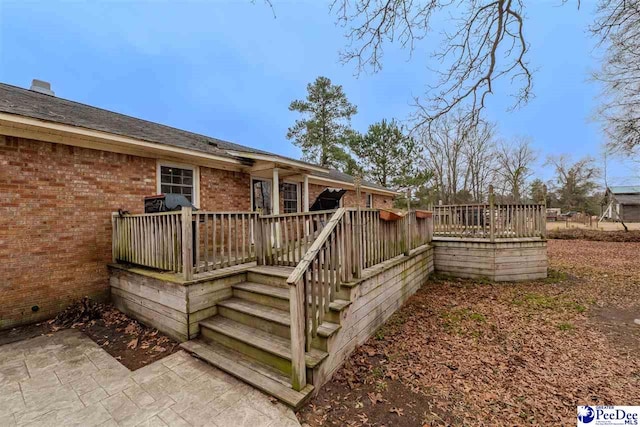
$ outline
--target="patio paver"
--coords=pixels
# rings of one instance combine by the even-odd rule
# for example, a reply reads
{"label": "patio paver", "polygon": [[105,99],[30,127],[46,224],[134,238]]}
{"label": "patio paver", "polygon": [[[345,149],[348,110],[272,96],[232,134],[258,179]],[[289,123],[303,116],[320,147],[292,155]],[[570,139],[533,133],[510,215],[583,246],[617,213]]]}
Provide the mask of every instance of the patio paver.
{"label": "patio paver", "polygon": [[93,341],[77,330],[67,329],[53,334],[0,346],[0,425],[5,426],[186,426],[203,426],[224,427],[231,424],[255,427],[300,426],[294,413],[282,404],[274,403],[265,395],[221,371],[181,351],[133,372],[126,368]]}

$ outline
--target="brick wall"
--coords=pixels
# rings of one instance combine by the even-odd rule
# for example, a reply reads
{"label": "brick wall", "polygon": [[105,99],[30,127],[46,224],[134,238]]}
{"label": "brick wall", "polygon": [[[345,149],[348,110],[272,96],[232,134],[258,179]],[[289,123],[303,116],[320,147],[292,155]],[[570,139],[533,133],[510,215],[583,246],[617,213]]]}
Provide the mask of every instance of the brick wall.
{"label": "brick wall", "polygon": [[[108,296],[108,281],[106,263],[111,262],[111,213],[122,206],[134,212],[142,211],[142,196],[155,193],[155,160],[43,142],[0,136],[0,221],[0,294],[0,328],[47,318],[64,308],[68,303],[85,295],[101,298]],[[33,306],[39,306],[38,312],[31,311]]]}
{"label": "brick wall", "polygon": [[[152,159],[24,139],[0,136],[0,261],[0,329],[49,318],[74,301],[86,295],[96,298],[106,298],[109,293],[107,263],[111,262],[111,212],[124,208],[133,213],[141,213],[143,209],[143,196],[156,193],[156,160]],[[200,167],[200,194],[202,208],[212,210],[249,210],[249,175]],[[31,310],[34,305],[40,307],[36,313]]]}
{"label": "brick wall", "polygon": [[219,211],[251,211],[250,194],[250,175],[245,173],[200,167],[200,207],[202,210]]}

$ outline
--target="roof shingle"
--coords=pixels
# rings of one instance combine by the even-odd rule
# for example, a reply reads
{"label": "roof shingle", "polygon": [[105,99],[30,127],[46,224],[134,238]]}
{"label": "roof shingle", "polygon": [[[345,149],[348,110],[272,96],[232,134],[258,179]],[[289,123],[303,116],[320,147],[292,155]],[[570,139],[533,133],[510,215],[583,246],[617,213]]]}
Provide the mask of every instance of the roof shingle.
{"label": "roof shingle", "polygon": [[[8,113],[56,123],[105,132],[112,134],[206,153],[226,157],[235,158],[226,151],[245,152],[273,156],[302,163],[306,163],[298,160],[260,150],[250,147],[190,132],[72,101],[55,96],[46,95],[0,82],[0,112]],[[324,177],[348,183],[353,183],[353,177],[335,170],[328,169],[326,173],[314,172],[314,176]],[[384,190],[389,190],[374,183],[363,181],[363,185]]]}

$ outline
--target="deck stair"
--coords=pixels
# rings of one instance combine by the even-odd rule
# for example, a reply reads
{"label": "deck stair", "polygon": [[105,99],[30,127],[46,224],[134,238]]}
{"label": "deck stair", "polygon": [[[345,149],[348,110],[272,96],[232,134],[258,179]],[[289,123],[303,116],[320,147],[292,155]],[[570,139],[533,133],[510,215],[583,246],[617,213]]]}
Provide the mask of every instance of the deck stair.
{"label": "deck stair", "polygon": [[313,391],[312,381],[314,370],[318,369],[328,355],[330,338],[340,329],[340,312],[349,305],[348,301],[337,300],[332,303],[325,321],[318,330],[318,336],[313,340],[311,349],[305,356],[308,385],[298,392],[291,387],[291,359],[289,291],[286,281],[293,267],[258,266],[247,270],[247,281],[233,286],[233,296],[229,299],[219,302],[217,314],[200,322],[200,336],[194,340],[183,343],[182,347],[196,356],[271,395],[294,408],[300,407]]}

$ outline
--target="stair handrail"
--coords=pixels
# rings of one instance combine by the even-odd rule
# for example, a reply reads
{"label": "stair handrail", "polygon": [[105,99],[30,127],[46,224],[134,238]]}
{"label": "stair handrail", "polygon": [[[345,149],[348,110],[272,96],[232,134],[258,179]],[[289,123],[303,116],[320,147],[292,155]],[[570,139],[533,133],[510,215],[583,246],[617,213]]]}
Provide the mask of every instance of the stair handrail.
{"label": "stair handrail", "polygon": [[338,253],[340,249],[336,238],[331,239],[346,212],[346,208],[339,208],[331,217],[288,278],[287,283],[289,287],[292,373],[291,381],[293,389],[298,391],[303,389],[306,385],[306,374],[305,353],[310,349],[311,341],[317,334],[318,327],[324,317],[324,312],[328,310],[329,304],[333,299],[339,285],[339,275],[336,271],[340,263]]}

